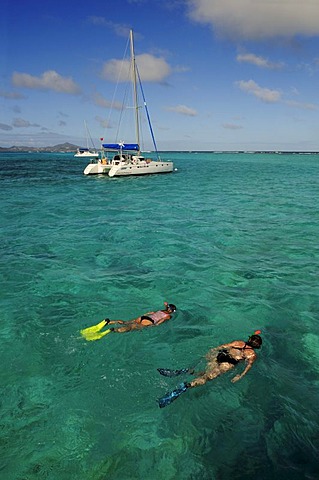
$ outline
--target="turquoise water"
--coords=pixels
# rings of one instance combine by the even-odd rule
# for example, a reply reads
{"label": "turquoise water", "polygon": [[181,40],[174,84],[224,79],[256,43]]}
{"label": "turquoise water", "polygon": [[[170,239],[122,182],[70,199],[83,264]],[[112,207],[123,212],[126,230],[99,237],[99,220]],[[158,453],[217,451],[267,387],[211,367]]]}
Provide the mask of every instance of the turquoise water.
{"label": "turquoise water", "polygon": [[[85,177],[82,173],[85,165],[68,154],[11,154],[0,155],[1,255],[0,273],[1,359],[0,477],[4,480],[60,479],[65,480],[190,480],[266,479],[318,479],[319,317],[319,206],[319,155],[175,153],[161,155],[175,161],[175,174],[129,178]],[[156,367],[181,368],[193,364],[212,347],[235,339],[244,339],[256,329],[261,329],[264,343],[254,367],[239,383],[231,384],[232,373],[186,393],[166,409],[158,409],[157,399],[185,378],[165,378],[157,374]],[[106,317],[128,320],[150,310],[161,308],[165,300],[177,305],[179,311],[169,323],[138,332],[108,336],[97,342],[85,342],[78,332]]]}

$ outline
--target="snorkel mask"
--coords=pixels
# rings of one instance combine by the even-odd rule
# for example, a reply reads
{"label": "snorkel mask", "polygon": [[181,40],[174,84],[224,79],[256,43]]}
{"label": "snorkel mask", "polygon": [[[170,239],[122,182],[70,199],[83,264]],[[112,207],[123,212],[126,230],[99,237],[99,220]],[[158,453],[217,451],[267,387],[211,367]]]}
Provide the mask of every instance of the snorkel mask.
{"label": "snorkel mask", "polygon": [[262,344],[262,339],[260,336],[261,332],[262,334],[261,330],[256,330],[253,335],[250,336],[247,341],[246,344],[250,346],[255,349],[260,349]]}
{"label": "snorkel mask", "polygon": [[173,304],[168,304],[168,308],[173,314],[176,310],[176,306]]}

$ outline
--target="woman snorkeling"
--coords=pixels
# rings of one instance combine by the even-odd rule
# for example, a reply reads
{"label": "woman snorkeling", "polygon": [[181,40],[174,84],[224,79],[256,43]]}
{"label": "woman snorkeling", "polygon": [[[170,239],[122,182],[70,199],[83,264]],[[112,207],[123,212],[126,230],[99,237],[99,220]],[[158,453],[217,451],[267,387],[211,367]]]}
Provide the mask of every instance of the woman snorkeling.
{"label": "woman snorkeling", "polygon": [[[80,331],[82,335],[87,341],[97,340],[110,333],[123,333],[135,330],[139,330],[145,327],[153,326],[157,326],[171,319],[172,315],[176,310],[176,305],[164,302],[164,309],[162,310],[148,312],[134,319],[128,321],[118,320],[111,320],[107,318],[103,320],[98,324]],[[112,325],[112,324],[124,325],[115,329],[114,327],[101,331],[106,326]]]}
{"label": "woman snorkeling", "polygon": [[180,394],[191,388],[203,385],[208,381],[212,380],[221,375],[233,369],[238,364],[242,362],[246,363],[245,368],[241,374],[238,374],[230,380],[234,383],[241,379],[251,368],[257,357],[255,350],[260,348],[262,344],[262,340],[260,336],[261,331],[257,331],[245,342],[241,340],[236,340],[230,343],[223,344],[210,350],[206,355],[206,366],[205,371],[198,373],[191,369],[172,370],[166,369],[158,369],[160,374],[166,376],[176,376],[185,373],[196,375],[195,379],[189,382],[184,382],[176,389],[168,393],[159,400],[159,406],[162,408],[173,402]]}

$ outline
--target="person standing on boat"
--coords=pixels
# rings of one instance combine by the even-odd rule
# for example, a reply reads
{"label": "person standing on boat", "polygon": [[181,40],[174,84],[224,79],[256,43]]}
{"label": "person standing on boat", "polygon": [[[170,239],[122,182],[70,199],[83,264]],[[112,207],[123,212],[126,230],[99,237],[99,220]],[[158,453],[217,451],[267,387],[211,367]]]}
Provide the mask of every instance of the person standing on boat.
{"label": "person standing on boat", "polygon": [[196,375],[195,379],[189,382],[184,382],[177,388],[171,392],[169,392],[159,400],[159,407],[162,408],[168,405],[178,398],[183,393],[188,389],[206,384],[206,382],[212,380],[225,373],[233,369],[237,364],[242,363],[246,364],[245,368],[243,372],[233,377],[231,381],[234,383],[241,379],[251,368],[257,357],[255,350],[260,348],[262,344],[262,340],[259,334],[261,333],[259,330],[249,337],[247,341],[237,340],[211,349],[206,356],[206,369],[202,372],[196,373],[193,368],[186,368],[178,370],[163,369],[159,368],[158,370],[160,374],[169,377],[177,376],[183,374],[187,374]]}
{"label": "person standing on boat", "polygon": [[[161,310],[148,312],[134,319],[128,321],[118,320],[111,320],[107,318],[98,324],[80,331],[82,335],[87,340],[97,340],[110,333],[125,333],[134,330],[139,330],[145,327],[153,326],[157,326],[171,319],[172,315],[176,310],[176,305],[164,302],[165,309]],[[104,327],[113,324],[124,325],[118,328],[113,327],[101,332]]]}

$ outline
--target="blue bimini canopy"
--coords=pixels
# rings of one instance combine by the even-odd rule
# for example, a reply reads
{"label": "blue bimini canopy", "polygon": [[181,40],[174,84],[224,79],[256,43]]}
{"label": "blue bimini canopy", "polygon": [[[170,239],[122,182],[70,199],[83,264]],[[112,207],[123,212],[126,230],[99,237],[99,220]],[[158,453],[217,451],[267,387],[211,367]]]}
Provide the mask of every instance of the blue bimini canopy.
{"label": "blue bimini canopy", "polygon": [[103,149],[118,150],[135,151],[139,151],[139,145],[137,144],[118,143],[117,143],[113,143],[115,144],[102,144]]}

